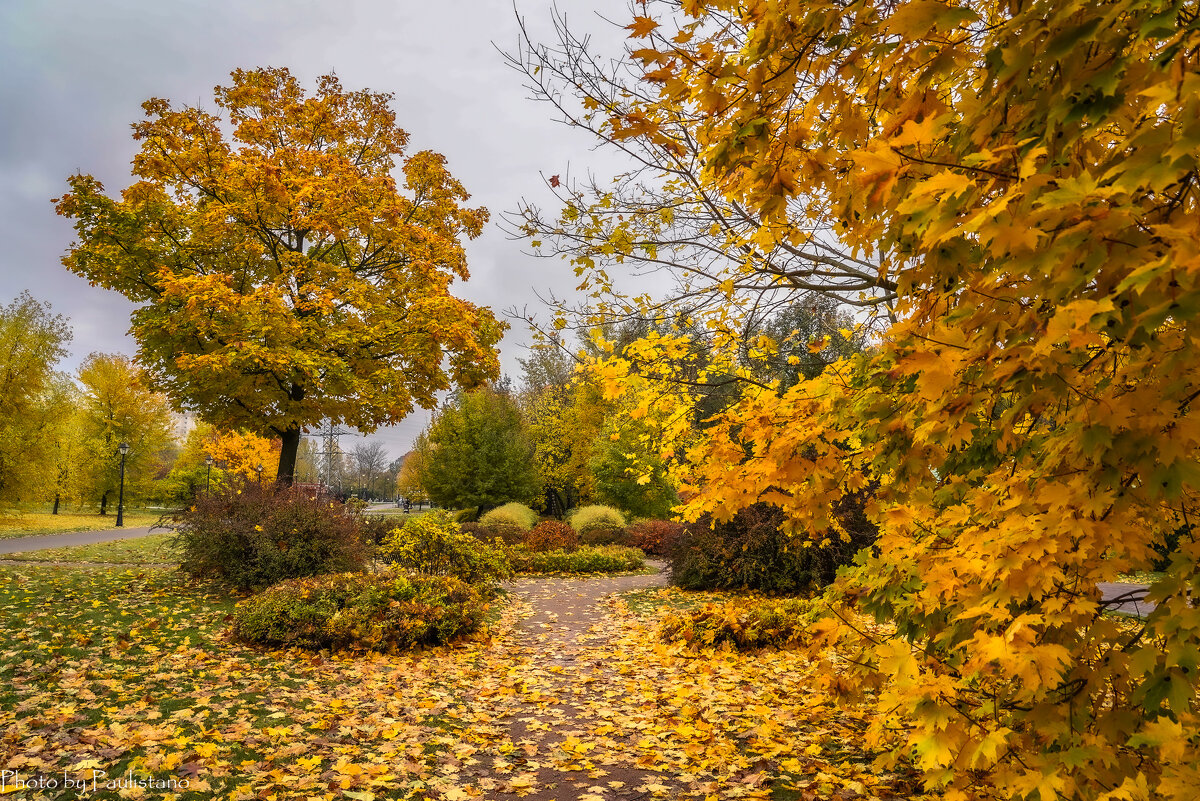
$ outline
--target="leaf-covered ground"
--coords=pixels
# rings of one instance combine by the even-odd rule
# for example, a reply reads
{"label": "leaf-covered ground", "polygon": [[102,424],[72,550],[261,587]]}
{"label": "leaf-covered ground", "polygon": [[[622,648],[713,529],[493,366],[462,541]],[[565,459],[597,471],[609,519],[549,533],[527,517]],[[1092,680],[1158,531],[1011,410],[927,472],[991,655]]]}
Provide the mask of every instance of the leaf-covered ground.
{"label": "leaf-covered ground", "polygon": [[227,641],[228,617],[235,600],[216,588],[193,585],[164,569],[65,568],[33,565],[0,568],[0,623],[7,634],[0,665],[0,768],[59,786],[22,791],[21,798],[82,798],[62,782],[97,778],[88,798],[535,798],[836,798],[911,796],[911,788],[891,776],[876,775],[858,744],[862,721],[851,711],[835,709],[808,688],[812,667],[794,653],[685,655],[654,642],[651,617],[637,617],[618,599],[596,600],[609,591],[648,586],[656,577],[593,579],[522,579],[512,585],[508,604],[487,635],[455,647],[399,656],[259,652]]}

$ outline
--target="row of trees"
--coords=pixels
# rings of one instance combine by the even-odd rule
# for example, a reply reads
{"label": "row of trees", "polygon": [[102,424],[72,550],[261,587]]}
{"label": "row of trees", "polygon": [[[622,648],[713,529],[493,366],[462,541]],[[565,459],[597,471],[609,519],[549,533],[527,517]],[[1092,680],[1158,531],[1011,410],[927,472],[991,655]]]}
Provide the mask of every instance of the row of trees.
{"label": "row of trees", "polygon": [[72,336],[66,320],[25,292],[0,311],[0,393],[6,400],[0,407],[0,504],[37,500],[55,503],[94,501],[103,513],[116,498],[121,460],[117,445],[124,442],[130,447],[125,466],[126,494],[144,497],[173,453],[172,420],[166,398],[150,390],[141,369],[121,355],[94,353],[86,358],[74,376],[54,370]]}
{"label": "row of trees", "polygon": [[[639,317],[584,330],[577,350],[571,351],[556,337],[542,336],[522,365],[523,375],[518,390],[505,381],[480,390],[454,394],[419,439],[399,478],[398,491],[411,498],[427,498],[451,508],[489,508],[510,501],[528,502],[551,515],[592,501],[613,505],[636,517],[667,518],[679,500],[677,480],[669,474],[668,464],[681,455],[680,443],[663,440],[657,433],[667,425],[701,431],[712,416],[736,400],[741,382],[750,381],[784,390],[806,377],[817,376],[828,362],[863,349],[863,335],[853,332],[853,321],[833,303],[814,294],[790,305],[781,305],[754,322],[756,338],[773,341],[773,348],[746,348],[739,354],[737,372],[713,362],[713,337],[677,319]],[[619,398],[606,391],[606,373],[613,359],[620,359],[638,380],[628,380]],[[686,385],[665,386],[650,380],[667,368],[694,378]],[[659,353],[647,344],[677,338],[679,346]],[[688,413],[680,415],[681,396],[688,397]],[[813,338],[824,338],[820,348],[810,347]]]}
{"label": "row of trees", "polygon": [[[0,506],[29,502],[96,508],[104,514],[115,501],[120,475],[119,443],[130,446],[125,461],[125,498],[168,505],[182,502],[207,488],[237,481],[275,481],[281,443],[247,431],[221,430],[201,421],[192,427],[181,442],[175,428],[185,419],[173,414],[167,396],[150,389],[145,371],[124,355],[95,353],[87,357],[73,376],[55,369],[72,337],[68,321],[25,292],[0,310],[0,395],[6,399],[0,406]],[[363,442],[346,453],[334,452],[335,486],[376,495],[388,495],[400,464],[389,464],[385,449],[378,442]],[[325,459],[308,440],[301,452],[301,472],[321,482]]]}

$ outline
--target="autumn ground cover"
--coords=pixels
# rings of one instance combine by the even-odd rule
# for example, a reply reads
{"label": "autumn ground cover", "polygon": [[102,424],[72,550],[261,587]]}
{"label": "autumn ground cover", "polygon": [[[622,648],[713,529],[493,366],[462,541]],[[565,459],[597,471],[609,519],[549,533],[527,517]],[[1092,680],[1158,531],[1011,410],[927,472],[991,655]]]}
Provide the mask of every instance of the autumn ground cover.
{"label": "autumn ground cover", "polygon": [[[801,798],[914,797],[903,778],[874,772],[860,735],[864,723],[860,710],[836,708],[814,688],[812,665],[795,652],[697,654],[658,643],[653,632],[659,603],[643,592],[640,617],[618,597],[597,601],[610,590],[652,587],[662,576],[591,579],[521,579],[514,583],[485,634],[455,646],[398,656],[259,651],[231,643],[227,631],[235,598],[214,586],[186,582],[173,570],[18,566],[0,569],[0,623],[7,635],[0,661],[0,763],[26,778],[55,778],[59,787],[25,792],[30,799],[75,798],[62,779],[98,778],[90,798],[492,798]],[[136,784],[173,780],[188,784],[173,790]],[[119,776],[126,786],[105,788]]]}
{"label": "autumn ground cover", "polygon": [[[27,536],[97,530],[115,529],[116,513],[104,515],[89,513],[61,512],[55,516],[48,512],[30,511],[24,511],[5,516],[0,514],[0,539],[9,539]],[[123,516],[124,526],[130,528],[154,525],[161,518],[161,512],[140,510],[126,510]]]}

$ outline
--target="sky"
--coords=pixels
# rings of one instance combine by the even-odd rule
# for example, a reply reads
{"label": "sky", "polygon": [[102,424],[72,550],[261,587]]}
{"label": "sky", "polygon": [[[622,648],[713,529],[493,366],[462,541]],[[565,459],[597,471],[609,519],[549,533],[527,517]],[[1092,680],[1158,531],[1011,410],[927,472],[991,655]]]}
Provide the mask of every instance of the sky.
{"label": "sky", "polygon": [[[71,321],[75,337],[60,369],[71,371],[92,351],[133,354],[137,346],[126,333],[132,305],[119,294],[89,285],[59,262],[74,239],[71,222],[55,215],[51,200],[64,192],[66,177],[77,172],[93,174],[112,195],[131,183],[129,163],[137,148],[128,126],[141,117],[140,103],[153,96],[213,109],[212,87],[227,83],[231,69],[286,66],[311,90],[316,76],[335,71],[345,88],[394,93],[398,124],[410,133],[410,152],[429,148],[445,154],[451,171],[473,195],[470,204],[489,207],[493,220],[481,237],[466,244],[472,277],[455,292],[500,313],[512,308],[538,310],[537,292],[569,295],[574,278],[566,263],[535,258],[498,228],[495,221],[523,197],[551,204],[544,177],[590,170],[611,174],[620,166],[585,134],[554,122],[549,107],[529,100],[520,74],[507,67],[498,48],[512,52],[518,40],[518,13],[539,42],[552,39],[550,0],[481,0],[54,0],[5,0],[0,5],[0,242],[0,304],[6,305],[24,289]],[[624,32],[606,20],[623,21],[630,15],[624,0],[561,0],[560,5],[573,29],[590,31],[605,52],[618,53]],[[404,453],[429,418],[420,412],[377,434],[394,458]],[[528,333],[518,320],[501,345],[502,369],[517,379]],[[341,447],[357,444],[348,436]]]}

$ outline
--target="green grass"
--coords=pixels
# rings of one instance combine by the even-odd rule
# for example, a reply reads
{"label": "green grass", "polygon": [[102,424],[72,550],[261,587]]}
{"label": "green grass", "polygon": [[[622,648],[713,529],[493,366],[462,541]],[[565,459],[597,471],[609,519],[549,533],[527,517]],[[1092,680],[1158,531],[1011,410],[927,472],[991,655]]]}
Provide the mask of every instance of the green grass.
{"label": "green grass", "polygon": [[618,594],[617,597],[625,603],[631,611],[638,615],[652,615],[664,611],[685,611],[697,608],[707,603],[720,603],[738,597],[736,594],[695,591],[685,591],[675,587],[668,588],[635,590]]}
{"label": "green grass", "polygon": [[1147,572],[1146,571],[1129,574],[1124,574],[1118,577],[1118,581],[1123,583],[1144,584],[1148,585],[1156,583],[1164,576],[1164,572]]}
{"label": "green grass", "polygon": [[68,562],[142,565],[178,563],[178,557],[169,542],[174,536],[170,531],[137,538],[101,543],[53,548],[2,555],[0,559],[36,562]]}
{"label": "green grass", "polygon": [[[254,796],[241,788],[253,786],[280,799],[318,798],[336,784],[357,794],[369,789],[379,801],[414,797],[405,787],[418,780],[431,781],[447,749],[475,725],[470,707],[462,699],[476,686],[473,671],[482,644],[385,657],[252,649],[231,643],[227,635],[236,597],[217,585],[189,580],[176,571],[159,568],[69,568],[32,564],[0,567],[0,628],[6,635],[0,654],[0,731],[5,732],[6,760],[27,775],[86,775],[94,766],[113,779],[130,771],[162,781],[190,769],[194,788],[177,796],[181,801]],[[99,791],[86,797],[99,801],[119,798],[102,780]],[[37,797],[64,801],[78,796],[62,788]],[[160,791],[142,797],[161,798]]]}
{"label": "green grass", "polygon": [[[116,521],[115,511],[104,516],[95,513],[61,512],[56,516],[46,512],[26,511],[7,516],[0,517],[0,539],[8,539],[21,537],[85,531],[114,529]],[[124,526],[130,528],[154,525],[161,518],[161,513],[141,510],[126,510],[123,517]]]}

